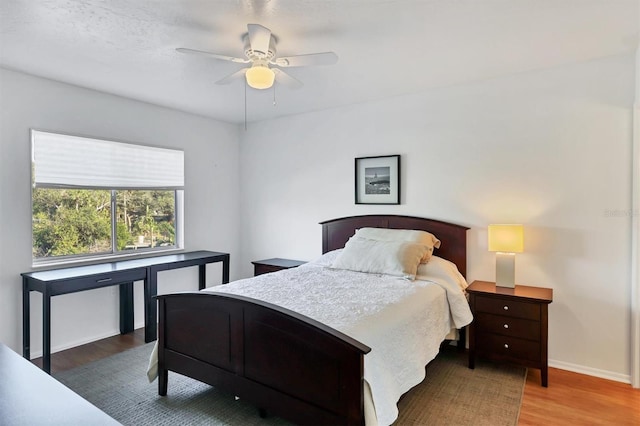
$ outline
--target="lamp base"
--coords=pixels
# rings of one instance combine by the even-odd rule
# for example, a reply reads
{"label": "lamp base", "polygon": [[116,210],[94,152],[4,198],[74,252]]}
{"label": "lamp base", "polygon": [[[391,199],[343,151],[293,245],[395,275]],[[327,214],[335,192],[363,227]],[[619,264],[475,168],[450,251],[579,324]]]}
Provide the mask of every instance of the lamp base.
{"label": "lamp base", "polygon": [[513,288],[515,287],[515,253],[508,253],[496,252],[496,285],[500,287]]}

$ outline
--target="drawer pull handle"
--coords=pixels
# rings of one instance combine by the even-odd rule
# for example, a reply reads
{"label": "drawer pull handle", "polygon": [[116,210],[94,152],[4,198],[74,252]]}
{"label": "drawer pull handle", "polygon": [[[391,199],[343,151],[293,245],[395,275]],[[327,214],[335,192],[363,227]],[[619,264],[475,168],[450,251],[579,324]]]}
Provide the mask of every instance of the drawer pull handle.
{"label": "drawer pull handle", "polygon": [[506,311],[510,310],[508,309],[510,308],[506,305],[502,308]]}
{"label": "drawer pull handle", "polygon": [[504,348],[507,349],[509,348],[509,345],[508,344],[504,344]]}
{"label": "drawer pull handle", "polygon": [[509,327],[509,325],[508,324],[504,324],[503,328],[504,327],[506,329],[510,328]]}
{"label": "drawer pull handle", "polygon": [[100,279],[96,281],[99,283],[100,283],[112,281],[112,278],[103,278],[105,279]]}

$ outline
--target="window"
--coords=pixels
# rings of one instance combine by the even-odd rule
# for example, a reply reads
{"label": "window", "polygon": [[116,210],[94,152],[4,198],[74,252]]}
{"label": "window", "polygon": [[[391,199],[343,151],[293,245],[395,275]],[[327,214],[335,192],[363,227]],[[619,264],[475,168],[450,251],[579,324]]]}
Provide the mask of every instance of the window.
{"label": "window", "polygon": [[32,136],[32,254],[34,263],[64,261],[77,258],[120,255],[140,251],[156,251],[180,247],[182,191],[184,186],[183,151],[48,133],[33,130]]}

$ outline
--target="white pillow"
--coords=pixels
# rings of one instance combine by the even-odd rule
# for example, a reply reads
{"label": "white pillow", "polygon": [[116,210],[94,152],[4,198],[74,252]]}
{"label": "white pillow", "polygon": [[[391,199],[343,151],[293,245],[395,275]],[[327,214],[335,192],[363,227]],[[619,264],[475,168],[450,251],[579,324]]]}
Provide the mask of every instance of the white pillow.
{"label": "white pillow", "polygon": [[465,279],[459,271],[454,263],[437,256],[432,256],[428,263],[422,263],[418,266],[416,274],[416,279],[420,280],[429,281],[440,278],[447,279],[451,282],[455,282],[462,291],[463,291],[469,286]]}
{"label": "white pillow", "polygon": [[365,227],[357,230],[356,229],[355,236],[379,241],[402,241],[418,243],[427,246],[428,252],[423,256],[422,263],[428,262],[433,252],[434,247],[439,249],[441,242],[436,236],[428,232],[418,230],[398,229],[376,228]]}
{"label": "white pillow", "polygon": [[361,272],[384,274],[414,279],[420,262],[423,257],[428,251],[428,247],[424,244],[402,241],[380,241],[361,238],[355,236],[350,238],[342,251],[330,266],[336,269],[344,269]]}
{"label": "white pillow", "polygon": [[312,260],[307,263],[310,264],[314,264],[320,266],[330,267],[339,254],[344,250],[342,249],[336,249],[323,254],[317,258]]}

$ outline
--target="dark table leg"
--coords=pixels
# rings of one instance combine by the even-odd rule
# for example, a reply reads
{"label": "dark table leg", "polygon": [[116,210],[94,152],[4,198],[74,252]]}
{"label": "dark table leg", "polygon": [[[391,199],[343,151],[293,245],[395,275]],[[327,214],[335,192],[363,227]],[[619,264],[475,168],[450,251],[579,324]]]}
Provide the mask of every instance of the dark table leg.
{"label": "dark table leg", "polygon": [[30,293],[28,279],[25,277],[23,277],[23,357],[30,360]]}
{"label": "dark table leg", "polygon": [[205,288],[206,284],[206,264],[202,264],[204,265],[198,265],[199,271],[199,290],[203,290]]}
{"label": "dark table leg", "polygon": [[155,341],[157,338],[157,300],[154,298],[157,294],[157,271],[153,270],[150,266],[147,270],[147,277],[144,282],[144,300],[145,322],[145,342]]}
{"label": "dark table leg", "polygon": [[224,259],[223,262],[223,272],[222,283],[224,284],[229,283],[229,273],[230,255],[227,254]]}
{"label": "dark table leg", "polygon": [[51,365],[51,298],[49,291],[45,290],[43,294],[43,349],[42,347],[43,355],[42,357],[43,361],[43,371],[50,375]]}
{"label": "dark table leg", "polygon": [[118,285],[119,287],[120,309],[120,333],[123,334],[129,333],[134,331],[134,313],[133,282]]}

